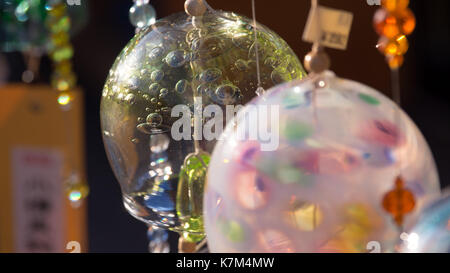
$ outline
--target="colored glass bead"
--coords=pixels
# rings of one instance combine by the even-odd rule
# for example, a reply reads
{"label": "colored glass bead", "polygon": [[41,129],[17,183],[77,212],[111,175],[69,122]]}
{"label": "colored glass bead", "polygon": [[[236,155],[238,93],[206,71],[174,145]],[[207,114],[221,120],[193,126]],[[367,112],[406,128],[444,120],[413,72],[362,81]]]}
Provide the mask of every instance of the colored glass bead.
{"label": "colored glass bead", "polygon": [[404,61],[404,57],[402,56],[388,56],[387,59],[388,64],[391,69],[397,69],[402,66],[402,65]]}
{"label": "colored glass bead", "polygon": [[383,9],[379,9],[375,14],[374,19],[374,27],[377,33],[390,39],[400,34],[400,30],[396,17],[392,14]]}
{"label": "colored glass bead", "polygon": [[194,155],[194,154],[188,157],[180,171],[180,175],[178,184],[177,201],[177,209],[178,215],[183,224],[183,228],[189,232],[184,233],[183,235],[185,239],[191,242],[198,242],[204,238],[203,231],[203,218],[202,214],[203,208],[203,198],[202,198],[204,187],[204,182],[206,178],[207,167],[209,163],[209,155],[204,154],[200,155]]}
{"label": "colored glass bead", "polygon": [[64,16],[60,18],[49,19],[50,29],[51,32],[54,33],[61,32],[65,32],[67,33],[70,29],[71,24],[69,16]]}
{"label": "colored glass bead", "polygon": [[73,56],[73,49],[71,45],[66,45],[66,46],[59,48],[55,49],[55,51],[51,53],[51,58],[52,56],[53,61],[58,62],[71,59]]}
{"label": "colored glass bead", "polygon": [[394,220],[398,226],[402,226],[405,215],[413,210],[415,206],[415,200],[414,196],[411,191],[410,191],[404,187],[404,182],[401,176],[398,176],[395,182],[395,188],[387,193],[384,197],[382,203],[384,210],[391,214]]}
{"label": "colored glass bead", "polygon": [[377,45],[377,47],[381,53],[387,56],[393,56],[404,55],[407,51],[409,47],[409,44],[407,39],[405,35],[400,35],[393,39],[389,39],[385,37],[381,37]]}
{"label": "colored glass bead", "polygon": [[396,11],[406,10],[409,4],[409,0],[382,0],[381,3],[382,6],[387,10],[391,12]]}
{"label": "colored glass bead", "polygon": [[404,11],[389,12],[383,9],[379,9],[375,14],[374,19],[374,27],[377,33],[390,39],[392,39],[402,34],[407,35],[411,34],[415,28],[416,21],[414,15],[410,9],[402,10]]}
{"label": "colored glass bead", "polygon": [[130,8],[129,13],[130,22],[136,27],[138,28],[142,28],[148,26],[149,26],[155,22],[156,18],[156,12],[153,7],[149,4],[148,3],[144,3],[141,1],[136,1],[136,3]]}
{"label": "colored glass bead", "polygon": [[406,35],[407,35],[411,34],[414,30],[416,25],[416,19],[413,13],[410,9],[405,9],[407,10],[395,12],[399,15],[398,16],[399,24],[401,28],[402,33]]}

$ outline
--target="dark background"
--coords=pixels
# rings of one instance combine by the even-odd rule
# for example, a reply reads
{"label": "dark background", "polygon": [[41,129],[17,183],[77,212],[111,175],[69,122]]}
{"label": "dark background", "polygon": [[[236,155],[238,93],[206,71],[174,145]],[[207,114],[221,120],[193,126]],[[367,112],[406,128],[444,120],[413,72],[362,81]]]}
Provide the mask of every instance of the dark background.
{"label": "dark background", "polygon": [[[86,119],[86,161],[88,179],[91,189],[89,200],[89,251],[94,252],[147,252],[146,226],[128,215],[122,204],[119,186],[109,166],[102,143],[99,118],[99,107],[102,89],[109,70],[118,54],[134,34],[134,30],[129,21],[127,13],[133,1],[82,0],[83,5],[88,4],[89,17],[85,26],[73,39],[75,50],[74,64],[80,87],[85,91]],[[450,184],[450,100],[448,84],[450,57],[450,0],[411,0],[411,6],[417,18],[417,29],[409,38],[411,45],[401,72],[401,79],[403,107],[416,123],[428,141],[435,158],[443,187]],[[341,1],[321,0],[320,4],[353,12],[354,20],[348,48],[344,51],[327,49],[332,61],[332,68],[338,76],[361,82],[373,87],[390,96],[390,83],[389,72],[383,58],[375,48],[378,37],[372,27],[373,14],[378,7],[368,5],[366,0],[349,0]],[[272,29],[284,38],[301,59],[310,49],[311,45],[303,42],[301,38],[311,2],[307,0],[256,0],[257,20]],[[215,8],[251,16],[251,0],[208,0],[209,4]],[[183,10],[183,0],[150,0],[160,18]],[[10,81],[19,81],[24,66],[21,56],[17,54],[8,54],[8,59],[11,69]],[[44,59],[40,69],[47,72],[50,67],[48,60]]]}

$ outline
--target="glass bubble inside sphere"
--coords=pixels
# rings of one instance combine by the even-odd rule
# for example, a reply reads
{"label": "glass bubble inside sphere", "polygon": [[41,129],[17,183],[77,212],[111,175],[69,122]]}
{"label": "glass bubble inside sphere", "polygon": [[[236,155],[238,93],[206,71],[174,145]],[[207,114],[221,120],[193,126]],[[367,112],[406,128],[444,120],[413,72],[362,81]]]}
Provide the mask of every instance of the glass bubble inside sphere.
{"label": "glass bubble inside sphere", "polygon": [[403,239],[402,252],[417,253],[450,253],[450,192],[447,192],[446,194],[428,206],[420,214],[417,221],[407,233],[402,234]]}
{"label": "glass bubble inside sphere", "polygon": [[333,73],[327,72],[315,78],[310,78],[281,85],[268,90],[265,96],[256,98],[243,109],[235,120],[236,127],[227,126],[222,140],[217,143],[211,158],[205,195],[205,226],[210,250],[214,252],[368,252],[367,246],[370,241],[380,242],[382,252],[391,251],[399,239],[398,229],[391,216],[382,207],[384,196],[394,188],[394,182],[400,171],[405,183],[405,188],[415,196],[415,209],[404,217],[406,221],[412,219],[428,197],[439,193],[440,189],[434,161],[424,138],[411,120],[390,100],[378,92],[364,85],[335,77]]}
{"label": "glass bubble inside sphere", "polygon": [[[249,19],[232,13],[223,12],[211,13],[207,12],[204,16],[193,19],[182,12],[162,19],[137,34],[122,51],[111,69],[102,94],[101,109],[101,120],[105,147],[110,163],[121,186],[125,207],[135,217],[150,224],[176,231],[203,235],[203,188],[206,177],[206,170],[215,140],[204,138],[194,141],[192,137],[194,120],[192,112],[199,109],[201,113],[208,105],[214,105],[224,112],[224,117],[221,125],[225,126],[225,106],[245,104],[254,97],[257,86],[254,31]],[[279,36],[262,25],[258,25],[257,35],[258,39],[262,87],[267,89],[279,83],[301,78],[305,73],[296,55]],[[175,130],[188,134],[173,136],[172,128],[181,121],[185,122]],[[212,117],[202,116],[199,125],[203,124]]]}

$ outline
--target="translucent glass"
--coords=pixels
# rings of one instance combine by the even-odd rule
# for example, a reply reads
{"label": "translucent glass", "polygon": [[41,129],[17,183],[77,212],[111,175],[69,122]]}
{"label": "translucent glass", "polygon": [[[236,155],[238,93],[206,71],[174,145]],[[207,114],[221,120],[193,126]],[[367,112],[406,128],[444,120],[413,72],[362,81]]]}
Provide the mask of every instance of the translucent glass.
{"label": "translucent glass", "polygon": [[[202,140],[194,141],[189,139],[175,140],[172,136],[171,127],[180,118],[170,116],[175,105],[186,105],[191,114],[194,110],[194,100],[199,107],[216,105],[225,112],[225,106],[244,104],[254,97],[257,87],[255,42],[253,29],[249,19],[232,13],[207,13],[202,17],[192,18],[183,13],[173,15],[159,21],[137,34],[129,43],[118,57],[110,72],[103,91],[101,106],[101,118],[104,142],[110,163],[121,186],[126,209],[135,217],[150,224],[176,231],[184,231],[203,235],[202,199],[209,154],[214,146],[215,140]],[[258,25],[258,55],[261,61],[261,84],[263,88],[269,88],[279,83],[303,77],[304,71],[298,59],[290,48],[279,36],[262,25]],[[201,124],[208,120],[203,118]]]}
{"label": "translucent glass", "polygon": [[[210,250],[214,252],[368,252],[367,246],[373,241],[380,243],[382,252],[393,251],[394,244],[398,242],[400,234],[392,216],[382,207],[386,194],[394,189],[397,176],[401,174],[405,189],[414,196],[414,209],[403,215],[406,225],[421,211],[426,200],[440,193],[438,178],[433,158],[425,140],[412,121],[389,99],[373,89],[358,83],[336,77],[330,71],[318,77],[287,83],[267,91],[266,96],[253,100],[236,120],[237,126],[227,125],[223,140],[216,145],[211,160],[205,197],[205,225]],[[252,137],[249,124],[258,124],[259,128],[270,128],[270,136],[275,139],[278,131],[278,145],[268,145],[270,138]],[[248,123],[244,120],[266,107],[270,116],[258,115]]]}
{"label": "translucent glass", "polygon": [[425,209],[421,212],[416,223],[409,230],[407,233],[403,233],[401,238],[403,241],[402,252],[415,253],[450,253],[450,193],[448,190],[443,196],[433,202]]}

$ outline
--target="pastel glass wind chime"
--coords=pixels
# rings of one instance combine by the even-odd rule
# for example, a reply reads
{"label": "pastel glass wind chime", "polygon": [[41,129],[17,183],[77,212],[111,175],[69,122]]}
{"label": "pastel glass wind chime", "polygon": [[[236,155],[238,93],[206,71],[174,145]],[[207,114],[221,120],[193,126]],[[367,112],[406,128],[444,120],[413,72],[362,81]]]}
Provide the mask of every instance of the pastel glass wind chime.
{"label": "pastel glass wind chime", "polygon": [[[102,93],[101,116],[104,144],[110,163],[121,186],[125,208],[135,217],[149,224],[150,252],[169,252],[166,229],[178,232],[180,236],[179,251],[192,252],[204,245],[203,212],[203,193],[210,154],[227,120],[204,110],[209,106],[225,114],[227,106],[236,106],[246,103],[256,96],[274,85],[303,77],[305,73],[299,60],[283,39],[272,31],[245,17],[229,12],[215,11],[204,0],[186,0],[184,13],[174,14],[153,23],[148,1],[136,1],[130,11],[130,18],[139,31],[119,55],[109,74]],[[209,128],[212,133],[208,136],[202,132]]]}
{"label": "pastel glass wind chime", "polygon": [[[305,67],[310,73],[307,78],[276,86],[241,110],[251,113],[255,107],[279,107],[278,116],[273,124],[271,117],[257,117],[252,123],[279,128],[279,146],[268,147],[265,139],[242,138],[234,132],[246,130],[245,116],[241,116],[228,125],[221,140],[216,146],[210,163],[204,203],[205,230],[207,234],[209,249],[213,252],[362,252],[375,251],[396,252],[400,233],[405,222],[417,216],[428,199],[440,193],[438,177],[433,158],[425,139],[409,117],[392,101],[377,91],[360,83],[336,77],[329,69],[331,63],[323,47],[345,49],[352,21],[352,13],[320,6],[317,0],[313,0],[310,14],[303,38],[308,42],[313,42],[313,49],[305,58]],[[389,30],[381,32],[388,40],[382,48],[395,75],[398,71],[405,50],[405,35],[412,31],[412,13],[406,9],[405,1],[383,1],[385,19],[380,20],[378,11],[375,21],[377,28]],[[341,39],[328,39],[339,34]],[[395,35],[391,34],[392,29],[397,30]]]}

